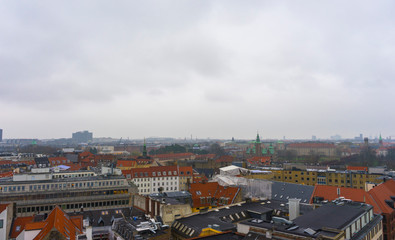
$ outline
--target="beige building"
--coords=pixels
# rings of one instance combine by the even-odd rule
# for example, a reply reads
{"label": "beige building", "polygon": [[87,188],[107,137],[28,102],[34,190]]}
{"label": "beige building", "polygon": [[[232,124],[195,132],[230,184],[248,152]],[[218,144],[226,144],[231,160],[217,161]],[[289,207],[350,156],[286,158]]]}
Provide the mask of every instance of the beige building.
{"label": "beige building", "polygon": [[334,144],[330,143],[329,143],[307,142],[309,143],[294,143],[288,144],[285,149],[291,151],[295,152],[297,156],[302,156],[315,155],[331,157],[336,156],[336,148]]}

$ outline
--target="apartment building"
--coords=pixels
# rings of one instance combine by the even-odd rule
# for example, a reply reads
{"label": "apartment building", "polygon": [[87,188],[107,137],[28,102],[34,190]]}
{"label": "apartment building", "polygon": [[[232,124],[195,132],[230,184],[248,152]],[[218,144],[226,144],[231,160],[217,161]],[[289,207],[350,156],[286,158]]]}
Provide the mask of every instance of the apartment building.
{"label": "apartment building", "polygon": [[[383,239],[383,235],[382,216],[374,214],[372,206],[366,204],[340,200],[333,203],[328,203],[314,210],[293,219],[288,219],[273,217],[269,220],[265,219],[251,219],[238,223],[237,228],[238,232],[244,234],[251,239],[326,239],[339,240],[350,239],[359,240],[363,239],[376,240]],[[290,205],[290,212],[295,210]]]}
{"label": "apartment building", "polygon": [[85,210],[93,210],[107,208],[113,208],[128,207],[132,205],[131,201],[133,192],[133,188],[122,175],[113,175],[109,174],[101,175],[97,175],[93,172],[89,171],[82,171],[53,173],[48,170],[44,173],[42,169],[40,172],[36,172],[23,174],[15,174],[12,179],[1,179],[0,184],[0,203],[14,203],[17,217],[31,216],[41,213],[50,213],[57,205],[66,212],[71,212]]}
{"label": "apartment building", "polygon": [[383,175],[379,174],[370,174],[364,171],[348,171],[314,170],[273,170],[273,175],[272,180],[286,182],[309,185],[316,185],[316,184],[342,187],[346,187],[364,189],[366,184],[364,183],[369,182],[378,184],[383,182]]}
{"label": "apartment building", "polygon": [[141,168],[135,168],[128,170],[123,170],[122,172],[125,177],[129,180],[133,182],[138,188],[138,193],[144,195],[161,192],[161,191],[166,192],[184,191],[188,190],[188,186],[193,180],[193,171],[192,167],[166,166],[155,166],[157,167]]}

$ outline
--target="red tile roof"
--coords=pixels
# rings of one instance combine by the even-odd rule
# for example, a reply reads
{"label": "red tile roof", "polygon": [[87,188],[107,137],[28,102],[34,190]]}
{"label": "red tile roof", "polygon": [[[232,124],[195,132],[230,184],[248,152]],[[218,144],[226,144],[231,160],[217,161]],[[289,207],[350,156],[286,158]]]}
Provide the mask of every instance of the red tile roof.
{"label": "red tile roof", "polygon": [[72,239],[76,239],[76,236],[82,232],[82,216],[80,216],[78,220],[72,220],[77,218],[71,218],[57,206],[51,211],[51,212],[48,216],[43,222],[31,223],[26,224],[26,230],[41,229],[41,230],[38,234],[33,240],[40,240],[45,239],[52,230],[55,229],[61,234],[67,238]]}
{"label": "red tile roof", "polygon": [[381,213],[386,213],[390,214],[394,212],[395,210],[386,204],[385,200],[391,200],[391,196],[395,196],[395,180],[391,179],[392,180],[387,180],[387,181],[378,185],[372,189],[368,192],[373,198],[377,204]]}
{"label": "red tile roof", "polygon": [[270,165],[271,163],[271,158],[270,156],[266,156],[258,157],[260,156],[257,156],[250,158],[247,160],[250,164],[257,165]]}
{"label": "red tile roof", "polygon": [[28,217],[21,217],[15,218],[13,222],[11,231],[10,236],[10,238],[17,238],[20,233],[25,229],[25,225],[28,223],[34,222],[33,221],[34,217],[32,216]]}
{"label": "red tile roof", "polygon": [[[357,202],[363,202],[371,205],[374,207],[374,211],[377,212],[378,210],[378,206],[375,201],[370,194],[363,189],[357,189],[353,188],[341,187],[322,185],[316,185],[309,203],[313,203],[313,198],[316,197],[321,197],[325,200],[331,201],[336,199],[340,197],[343,197],[347,199],[350,199]],[[340,191],[340,193],[338,196],[338,191]]]}
{"label": "red tile roof", "polygon": [[117,167],[135,167],[137,164],[138,163],[134,160],[117,160]]}
{"label": "red tile roof", "polygon": [[6,209],[9,204],[0,204],[0,213],[1,213]]}
{"label": "red tile roof", "polygon": [[[201,198],[203,197],[205,198],[210,197],[214,200],[217,200],[217,206],[224,205],[232,204],[240,189],[236,187],[225,187],[220,185],[216,182],[208,182],[206,183],[192,183],[190,186],[190,193],[192,194],[193,208],[207,207],[213,205],[209,202],[205,201],[202,204]],[[229,199],[227,203],[222,203],[218,201],[221,197]]]}
{"label": "red tile roof", "polygon": [[360,166],[347,166],[347,170],[352,171],[364,171],[368,172],[368,167]]}
{"label": "red tile roof", "polygon": [[11,171],[8,172],[0,173],[0,178],[8,177],[12,177],[13,176],[13,172]]}

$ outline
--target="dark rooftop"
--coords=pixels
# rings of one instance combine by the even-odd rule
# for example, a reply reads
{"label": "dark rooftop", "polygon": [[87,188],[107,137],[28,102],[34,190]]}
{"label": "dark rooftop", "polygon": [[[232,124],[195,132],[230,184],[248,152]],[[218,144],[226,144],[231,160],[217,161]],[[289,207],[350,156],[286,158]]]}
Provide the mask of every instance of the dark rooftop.
{"label": "dark rooftop", "polygon": [[290,183],[279,182],[273,181],[272,187],[271,198],[276,200],[289,202],[288,201],[289,198],[294,198],[301,199],[300,203],[303,203],[308,204],[312,195],[314,190],[314,186],[305,185]]}
{"label": "dark rooftop", "polygon": [[317,209],[299,217],[294,220],[294,223],[299,226],[305,228],[310,228],[314,230],[322,229],[324,227],[342,230],[346,226],[356,218],[373,207],[369,205],[358,203],[350,203],[341,205],[333,203],[329,203],[322,206]]}

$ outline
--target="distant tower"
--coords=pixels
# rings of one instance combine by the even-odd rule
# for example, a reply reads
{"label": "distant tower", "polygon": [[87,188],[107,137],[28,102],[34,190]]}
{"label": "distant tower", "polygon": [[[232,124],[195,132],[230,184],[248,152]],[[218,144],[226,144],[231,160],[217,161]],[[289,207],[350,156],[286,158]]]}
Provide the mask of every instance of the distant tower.
{"label": "distant tower", "polygon": [[364,139],[364,143],[366,147],[368,146],[369,142],[368,138],[366,136]]}
{"label": "distant tower", "polygon": [[144,137],[143,153],[143,157],[147,157],[147,154],[146,141]]}
{"label": "distant tower", "polygon": [[0,142],[2,142],[3,129],[0,129]]}
{"label": "distant tower", "polygon": [[383,143],[382,137],[380,132],[379,141],[379,143],[382,147]]}
{"label": "distant tower", "polygon": [[257,135],[255,143],[256,156],[262,156],[262,148],[260,139],[259,134],[258,132]]}

